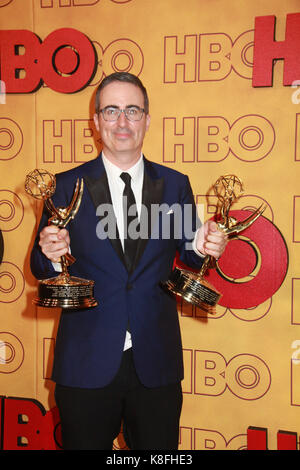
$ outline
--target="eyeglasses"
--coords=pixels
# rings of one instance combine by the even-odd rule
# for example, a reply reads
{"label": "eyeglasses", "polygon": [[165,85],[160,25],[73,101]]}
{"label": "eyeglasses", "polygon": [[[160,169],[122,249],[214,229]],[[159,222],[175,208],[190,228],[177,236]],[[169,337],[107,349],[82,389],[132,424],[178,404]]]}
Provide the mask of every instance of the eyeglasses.
{"label": "eyeglasses", "polygon": [[129,106],[124,109],[121,109],[117,107],[113,106],[108,106],[98,111],[101,112],[103,117],[105,121],[111,121],[109,122],[117,121],[119,118],[122,112],[124,112],[125,117],[130,121],[140,121],[145,111],[144,109],[137,106]]}

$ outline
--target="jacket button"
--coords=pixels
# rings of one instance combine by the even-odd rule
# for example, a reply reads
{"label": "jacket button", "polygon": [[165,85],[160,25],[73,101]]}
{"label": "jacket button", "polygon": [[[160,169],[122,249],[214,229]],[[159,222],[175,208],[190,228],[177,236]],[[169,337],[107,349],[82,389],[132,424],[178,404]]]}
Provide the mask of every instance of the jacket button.
{"label": "jacket button", "polygon": [[129,283],[127,283],[126,288],[126,290],[131,290],[133,288],[133,284]]}

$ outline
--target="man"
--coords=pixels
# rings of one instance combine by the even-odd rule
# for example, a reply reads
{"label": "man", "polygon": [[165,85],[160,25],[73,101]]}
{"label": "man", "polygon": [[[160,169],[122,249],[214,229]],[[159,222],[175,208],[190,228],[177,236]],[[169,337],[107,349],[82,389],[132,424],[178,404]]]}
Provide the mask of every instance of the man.
{"label": "man", "polygon": [[[95,124],[101,136],[103,151],[98,158],[57,176],[57,189],[53,201],[56,206],[65,206],[70,202],[76,179],[83,176],[85,183],[85,190],[78,214],[67,230],[47,225],[47,212],[42,216],[38,236],[32,254],[32,271],[38,279],[55,276],[55,263],[70,250],[77,260],[69,269],[69,274],[95,280],[95,296],[100,304],[93,308],[62,313],[56,343],[53,378],[56,383],[56,399],[61,418],[63,445],[65,449],[111,449],[113,440],[118,435],[122,420],[127,441],[131,449],[177,449],[180,416],[182,400],[181,383],[183,376],[182,347],[175,299],[160,288],[160,281],[168,280],[177,251],[184,263],[194,268],[200,269],[205,253],[218,258],[225,249],[226,238],[212,222],[201,225],[194,240],[185,235],[186,220],[177,221],[172,207],[191,207],[193,215],[191,223],[194,237],[197,226],[197,218],[191,188],[187,177],[176,171],[148,161],[142,154],[143,141],[150,124],[148,97],[145,88],[137,77],[126,73],[116,73],[104,79],[97,90]],[[132,197],[132,189],[135,202],[139,224],[134,225],[141,235],[133,249],[129,247],[123,196]],[[101,209],[111,203],[118,230],[108,230],[108,236],[104,238],[106,219]],[[144,223],[151,220],[147,230],[150,238],[144,236]],[[163,209],[156,214],[150,212],[155,205]],[[164,223],[170,230],[168,237],[163,232]],[[123,173],[128,173],[132,180],[127,182]],[[152,218],[142,218],[143,211]]]}

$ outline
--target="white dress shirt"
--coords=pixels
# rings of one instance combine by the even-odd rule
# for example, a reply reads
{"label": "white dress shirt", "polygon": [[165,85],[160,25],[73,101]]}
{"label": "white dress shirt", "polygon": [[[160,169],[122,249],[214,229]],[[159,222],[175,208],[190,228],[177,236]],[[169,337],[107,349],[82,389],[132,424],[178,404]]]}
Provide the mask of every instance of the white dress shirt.
{"label": "white dress shirt", "polygon": [[[123,204],[122,200],[125,183],[120,177],[124,170],[122,170],[107,159],[102,152],[103,163],[106,171],[113,207],[117,222],[120,240],[123,248],[124,248],[124,232],[123,209]],[[125,171],[125,172],[131,175],[131,187],[135,197],[138,215],[140,217],[142,201],[142,191],[144,175],[144,164],[143,157],[142,154],[140,158],[134,166]]]}
{"label": "white dress shirt", "polygon": [[[116,218],[120,241],[124,250],[124,231],[123,208],[123,204],[122,200],[125,184],[120,176],[124,171],[109,161],[102,152],[103,163],[106,171],[113,207]],[[126,171],[131,177],[131,185],[135,198],[138,215],[140,218],[142,199],[142,191],[144,175],[144,164],[143,157],[142,154],[137,163]],[[131,335],[127,330],[126,334],[124,347],[124,351],[132,346]]]}

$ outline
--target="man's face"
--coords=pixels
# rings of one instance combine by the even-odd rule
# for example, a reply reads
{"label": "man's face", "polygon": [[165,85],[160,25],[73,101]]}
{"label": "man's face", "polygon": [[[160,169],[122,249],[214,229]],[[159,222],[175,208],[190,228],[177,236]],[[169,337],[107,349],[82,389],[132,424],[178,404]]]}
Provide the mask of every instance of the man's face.
{"label": "man's face", "polygon": [[[105,156],[115,162],[124,159],[135,161],[140,156],[145,134],[149,127],[150,121],[150,116],[144,113],[140,121],[131,121],[127,119],[124,113],[121,113],[117,121],[111,122],[105,121],[101,112],[98,117],[95,113],[94,118],[96,127],[100,134],[103,145],[103,149]],[[122,109],[132,105],[138,106],[144,109],[144,97],[142,91],[136,86],[130,83],[116,81],[109,84],[101,91],[100,98],[100,110],[108,106],[113,106]]]}

